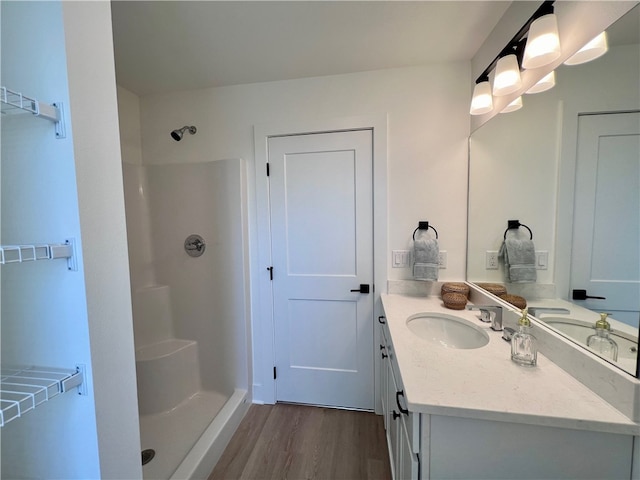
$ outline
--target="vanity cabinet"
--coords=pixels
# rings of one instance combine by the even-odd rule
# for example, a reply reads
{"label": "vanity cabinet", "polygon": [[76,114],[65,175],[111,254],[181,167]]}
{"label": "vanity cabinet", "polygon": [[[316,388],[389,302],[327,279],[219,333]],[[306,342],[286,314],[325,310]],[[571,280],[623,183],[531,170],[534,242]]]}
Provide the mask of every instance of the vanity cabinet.
{"label": "vanity cabinet", "polygon": [[[381,343],[379,349],[381,357],[380,380],[381,401],[393,480],[464,479],[604,479],[631,479],[634,438],[640,430],[637,426],[542,356],[536,370],[525,370],[509,361],[508,346],[498,336],[468,364],[455,365],[455,355],[416,340],[406,325],[406,318],[417,311],[430,311],[439,307],[439,302],[406,298],[397,302],[400,306],[416,302],[412,310],[400,311],[388,296],[382,300],[396,308],[389,318],[382,318],[379,326]],[[411,404],[405,396],[408,387]]]}
{"label": "vanity cabinet", "polygon": [[419,425],[420,415],[409,411],[405,403],[404,392],[392,344],[389,340],[389,334],[382,324],[380,337],[381,341],[380,350],[382,362],[380,372],[382,409],[393,480],[419,479],[419,462],[420,440],[419,435],[420,429]]}

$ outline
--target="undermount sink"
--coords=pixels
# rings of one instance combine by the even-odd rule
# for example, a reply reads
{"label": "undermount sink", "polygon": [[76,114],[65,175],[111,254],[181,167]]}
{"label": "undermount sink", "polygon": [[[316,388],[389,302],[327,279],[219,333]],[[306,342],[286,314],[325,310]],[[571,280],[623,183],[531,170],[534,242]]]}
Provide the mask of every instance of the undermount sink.
{"label": "undermount sink", "polygon": [[409,317],[407,321],[407,325],[410,331],[418,337],[446,348],[459,349],[475,349],[485,346],[489,341],[489,337],[486,332],[468,320],[455,316],[442,313],[421,313]]}
{"label": "undermount sink", "polygon": [[[545,317],[540,319],[562,333],[585,345],[589,336],[595,333],[594,323],[566,317]],[[637,350],[637,339],[621,332],[616,331],[612,331],[610,337],[617,343],[619,351],[619,358],[635,358]]]}

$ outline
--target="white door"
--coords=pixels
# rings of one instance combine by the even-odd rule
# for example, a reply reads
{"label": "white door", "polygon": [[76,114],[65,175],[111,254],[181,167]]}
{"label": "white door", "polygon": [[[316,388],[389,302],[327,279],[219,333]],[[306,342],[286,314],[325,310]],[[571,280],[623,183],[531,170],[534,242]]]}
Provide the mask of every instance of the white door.
{"label": "white door", "polygon": [[[361,130],[268,138],[273,275],[273,298],[277,378],[276,383],[276,400],[290,402],[370,410],[374,409],[373,304],[373,253],[372,130]],[[360,284],[368,285],[371,293],[359,293]]]}
{"label": "white door", "polygon": [[579,121],[572,260],[571,289],[584,289],[589,297],[604,297],[604,299],[588,298],[582,304],[587,308],[602,312],[611,312],[614,318],[635,325],[638,321],[640,309],[640,112],[628,113],[592,115],[580,116]]}

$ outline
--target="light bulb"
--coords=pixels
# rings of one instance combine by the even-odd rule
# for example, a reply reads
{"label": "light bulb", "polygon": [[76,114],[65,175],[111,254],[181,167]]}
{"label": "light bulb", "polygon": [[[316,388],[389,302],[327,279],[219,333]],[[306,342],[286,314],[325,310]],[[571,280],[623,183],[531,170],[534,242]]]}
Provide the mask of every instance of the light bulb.
{"label": "light bulb", "polygon": [[476,84],[473,94],[470,111],[470,115],[479,115],[487,113],[493,110],[493,102],[490,85],[488,81],[484,81]]}
{"label": "light bulb", "polygon": [[561,51],[556,18],[555,14],[551,13],[538,18],[530,25],[522,63],[523,68],[528,69],[538,68],[549,64],[555,60],[561,55]]}
{"label": "light bulb", "polygon": [[505,107],[500,113],[508,113],[513,112],[522,108],[523,104],[522,98],[523,97],[519,96]]}
{"label": "light bulb", "polygon": [[507,95],[516,91],[521,87],[521,77],[517,58],[515,54],[511,54],[500,58],[497,63],[495,76],[493,86],[493,94],[497,96]]}
{"label": "light bulb", "polygon": [[602,32],[584,46],[577,52],[563,63],[566,65],[577,65],[591,61],[605,54],[608,50],[608,44],[606,32]]}
{"label": "light bulb", "polygon": [[540,80],[524,93],[529,94],[533,94],[542,92],[550,89],[555,86],[555,71],[552,71]]}

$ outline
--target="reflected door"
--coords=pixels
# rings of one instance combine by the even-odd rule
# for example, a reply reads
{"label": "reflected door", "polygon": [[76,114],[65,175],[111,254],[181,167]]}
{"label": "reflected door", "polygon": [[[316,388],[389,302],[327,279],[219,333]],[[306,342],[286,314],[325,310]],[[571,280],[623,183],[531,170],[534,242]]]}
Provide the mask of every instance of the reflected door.
{"label": "reflected door", "polygon": [[614,318],[633,325],[638,325],[640,306],[640,112],[614,114],[588,115],[579,117],[578,148],[577,157],[571,283],[571,289],[586,290],[588,296],[606,297],[604,299],[585,299],[583,305],[587,308],[598,311],[611,313]]}
{"label": "reflected door", "polygon": [[362,130],[269,138],[270,189],[273,273],[273,295],[277,376],[276,381],[276,400],[281,401],[372,410],[374,406],[373,357],[373,273],[372,130]]}

